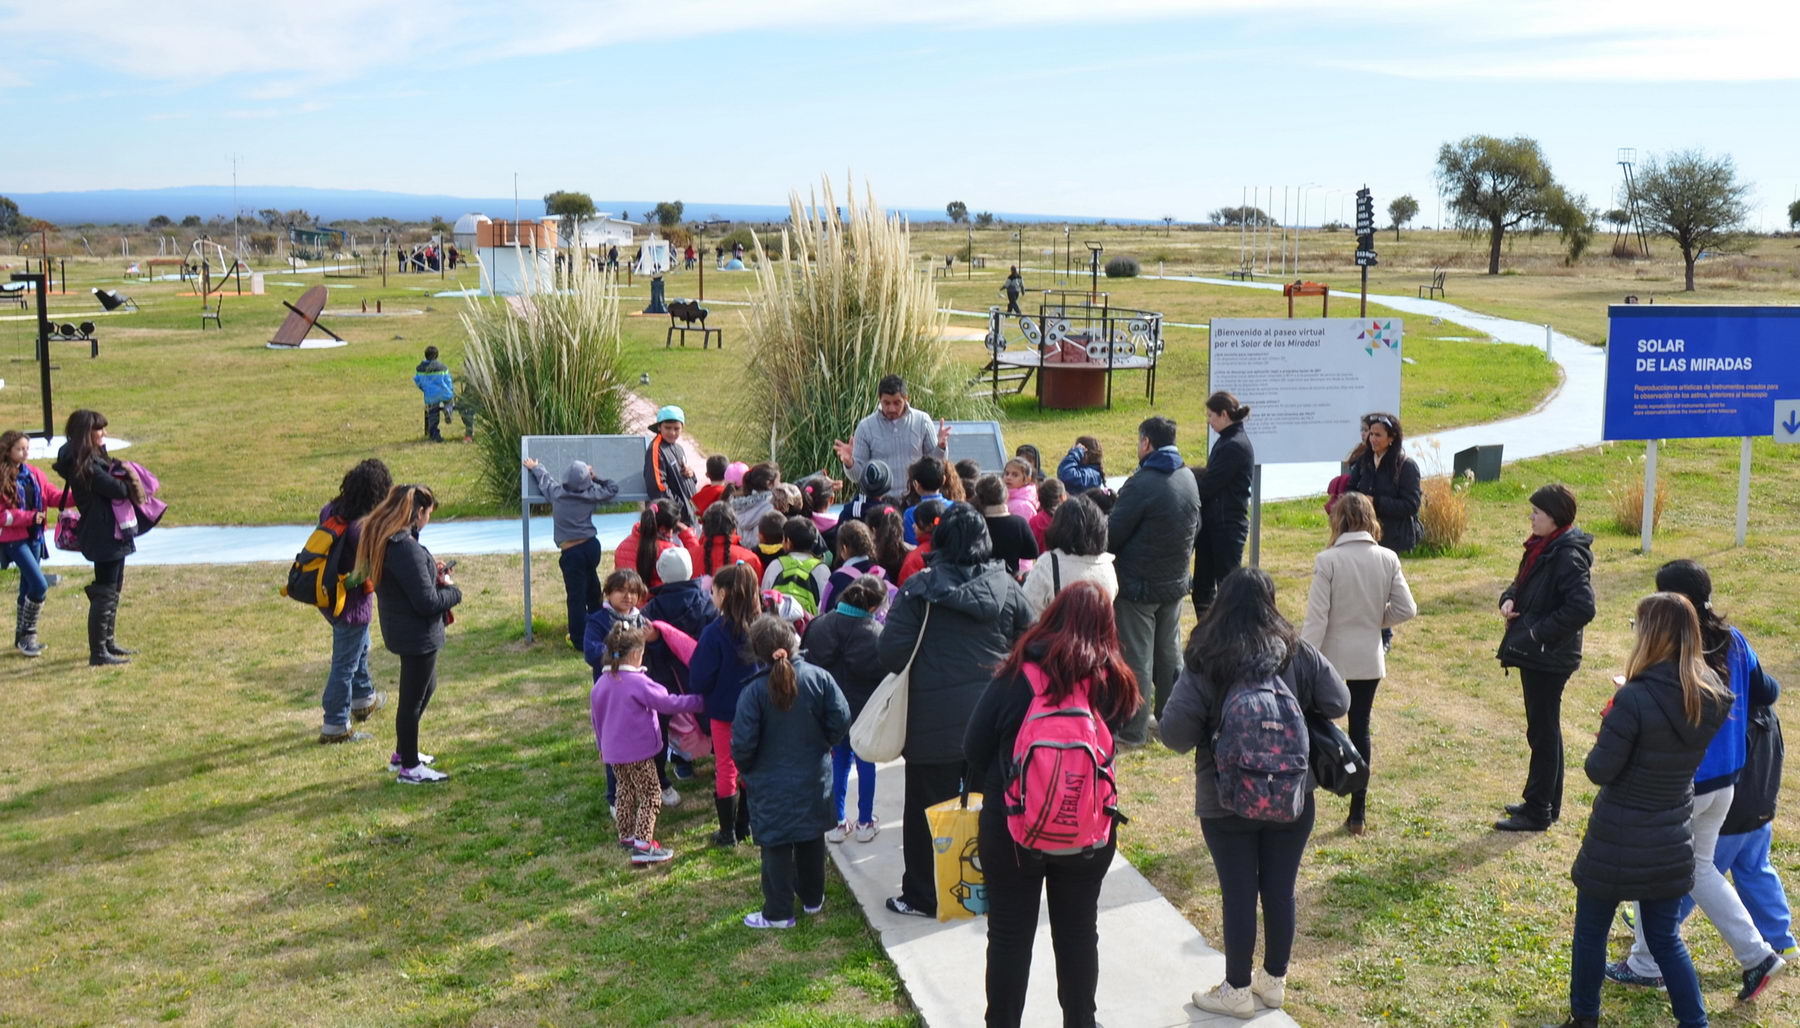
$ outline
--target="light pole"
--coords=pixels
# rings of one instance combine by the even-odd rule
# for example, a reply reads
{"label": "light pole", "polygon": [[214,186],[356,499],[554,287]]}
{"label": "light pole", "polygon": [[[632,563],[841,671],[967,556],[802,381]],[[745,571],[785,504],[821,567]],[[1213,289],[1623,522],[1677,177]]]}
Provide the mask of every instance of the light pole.
{"label": "light pole", "polygon": [[1300,247],[1300,235],[1306,219],[1305,192],[1308,188],[1315,188],[1320,184],[1308,182],[1298,187],[1299,193],[1297,207],[1298,213],[1294,230],[1294,248],[1293,255],[1295,272],[1298,276],[1298,259]]}

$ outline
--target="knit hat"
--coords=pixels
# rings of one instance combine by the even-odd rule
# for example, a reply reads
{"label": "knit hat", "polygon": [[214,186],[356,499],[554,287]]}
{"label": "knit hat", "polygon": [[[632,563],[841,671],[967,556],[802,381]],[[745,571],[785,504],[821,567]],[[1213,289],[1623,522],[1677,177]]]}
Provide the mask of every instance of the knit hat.
{"label": "knit hat", "polygon": [[744,477],[749,469],[749,465],[741,461],[733,461],[726,467],[725,480],[728,484],[737,487],[742,487]]}
{"label": "knit hat", "polygon": [[654,425],[659,426],[666,422],[673,421],[685,424],[685,414],[681,407],[673,405],[666,405],[657,410]]}
{"label": "knit hat", "polygon": [[664,550],[656,559],[656,574],[664,584],[683,582],[692,578],[692,560],[684,546],[676,545]]}
{"label": "knit hat", "polygon": [[1529,501],[1531,505],[1542,511],[1552,519],[1559,528],[1565,528],[1574,522],[1577,512],[1577,505],[1574,495],[1566,486],[1559,484],[1550,484],[1541,487],[1532,494]]}
{"label": "knit hat", "polygon": [[891,471],[885,460],[874,459],[865,464],[860,483],[860,488],[865,495],[884,495],[890,490],[892,482]]}

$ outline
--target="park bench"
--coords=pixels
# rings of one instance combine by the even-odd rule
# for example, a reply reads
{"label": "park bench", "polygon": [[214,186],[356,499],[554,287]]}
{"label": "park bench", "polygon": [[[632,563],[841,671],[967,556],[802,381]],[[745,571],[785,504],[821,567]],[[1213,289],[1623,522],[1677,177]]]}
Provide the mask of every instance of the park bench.
{"label": "park bench", "polygon": [[1444,286],[1446,273],[1443,269],[1434,269],[1433,276],[1430,283],[1418,286],[1419,298],[1432,298],[1443,295],[1446,291]]}
{"label": "park bench", "polygon": [[5,282],[0,284],[0,302],[12,303],[23,309],[27,307],[27,282]]}
{"label": "park bench", "polygon": [[206,328],[209,321],[222,330],[222,307],[224,297],[222,293],[213,298],[212,306],[207,306],[204,301],[200,314],[202,331]]}
{"label": "park bench", "polygon": [[1252,267],[1247,264],[1228,272],[1228,277],[1239,281],[1254,280],[1254,273]]}

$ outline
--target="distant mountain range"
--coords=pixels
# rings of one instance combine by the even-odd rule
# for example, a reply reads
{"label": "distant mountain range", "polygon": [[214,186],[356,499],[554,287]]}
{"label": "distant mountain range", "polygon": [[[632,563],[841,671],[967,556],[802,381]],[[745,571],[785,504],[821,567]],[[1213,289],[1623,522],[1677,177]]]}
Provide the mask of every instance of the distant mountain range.
{"label": "distant mountain range", "polygon": [[[409,222],[441,217],[450,221],[473,210],[499,219],[513,216],[514,198],[478,198],[443,195],[281,186],[239,185],[236,191],[236,208],[248,219],[261,209],[304,210],[325,222],[387,217]],[[25,215],[60,224],[140,224],[159,214],[179,221],[187,215],[232,217],[233,189],[229,186],[185,186],[155,189],[28,193],[6,193]],[[763,222],[782,221],[789,215],[786,204],[683,202],[687,219]],[[596,199],[597,209],[641,220],[655,206],[653,201]],[[994,212],[1000,220],[1023,222],[1094,222],[1100,217]],[[892,208],[914,221],[944,221],[944,209]],[[535,219],[544,215],[541,197],[519,198],[520,216]],[[1114,223],[1147,224],[1153,219],[1113,218]]]}

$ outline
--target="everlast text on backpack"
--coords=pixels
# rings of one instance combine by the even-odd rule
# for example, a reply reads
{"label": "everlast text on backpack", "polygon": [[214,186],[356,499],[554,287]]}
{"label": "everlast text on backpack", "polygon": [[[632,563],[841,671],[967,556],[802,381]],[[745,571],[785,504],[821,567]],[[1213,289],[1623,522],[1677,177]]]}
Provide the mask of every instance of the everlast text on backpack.
{"label": "everlast text on backpack", "polygon": [[349,571],[346,563],[348,556],[345,540],[348,524],[334,512],[321,522],[311,533],[290,567],[286,584],[279,590],[282,596],[316,607],[334,619],[342,613],[348,594],[347,580]]}
{"label": "everlast text on backpack", "polygon": [[1215,778],[1219,801],[1224,808],[1246,819],[1285,823],[1297,820],[1305,810],[1310,775],[1309,760],[1310,738],[1299,702],[1279,678],[1239,684],[1224,699],[1212,747],[1216,763]]}
{"label": "everlast text on backpack", "polygon": [[1048,855],[1073,855],[1103,848],[1111,841],[1114,825],[1128,821],[1117,808],[1118,796],[1113,771],[1115,749],[1110,729],[1088,706],[1087,690],[1079,687],[1054,706],[1045,698],[1045,675],[1035,663],[1022,666],[1034,694],[1017,735],[1007,773],[1004,801],[1009,832],[1019,846]]}

